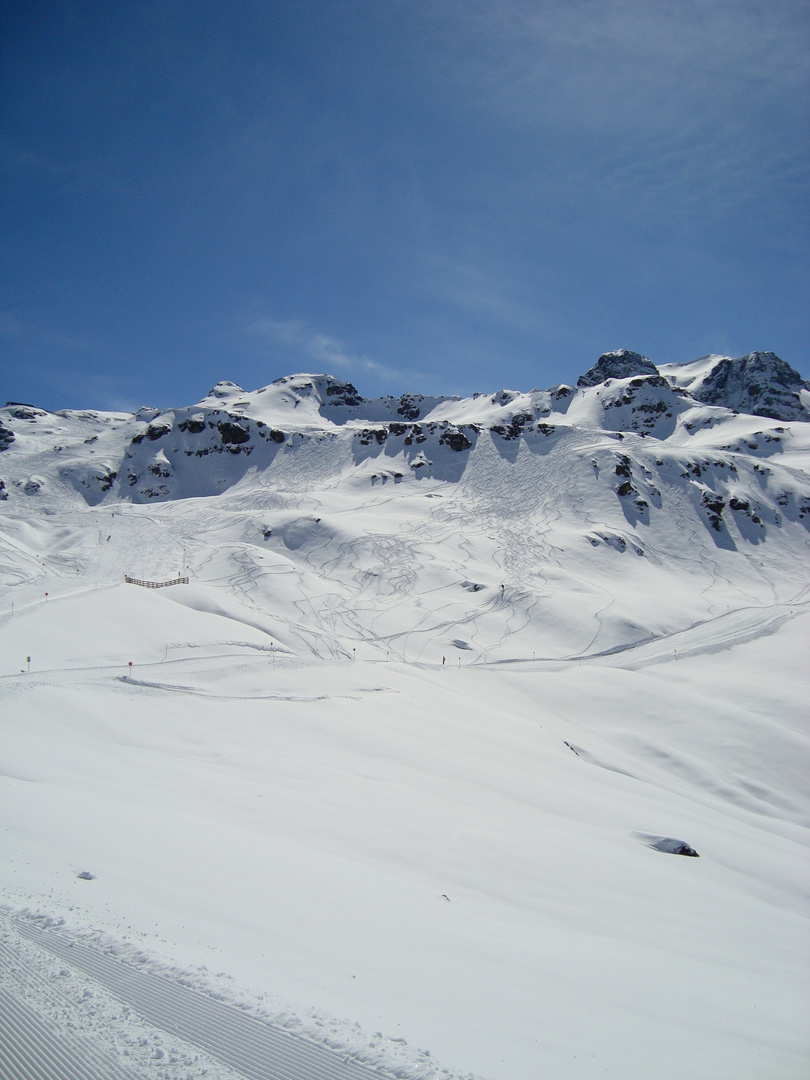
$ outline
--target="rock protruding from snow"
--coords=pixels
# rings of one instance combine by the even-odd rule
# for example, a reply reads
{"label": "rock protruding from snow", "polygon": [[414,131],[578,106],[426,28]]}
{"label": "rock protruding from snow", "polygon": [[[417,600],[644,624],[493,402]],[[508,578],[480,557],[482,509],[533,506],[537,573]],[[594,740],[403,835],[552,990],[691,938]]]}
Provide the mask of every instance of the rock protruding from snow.
{"label": "rock protruding from snow", "polygon": [[244,393],[243,388],[236,384],[228,380],[220,380],[210,391],[208,396],[212,398],[223,399],[230,397],[236,394]]}
{"label": "rock protruding from snow", "polygon": [[289,389],[300,400],[311,398],[315,400],[322,406],[343,406],[351,408],[359,406],[365,400],[351,382],[345,382],[327,374],[299,374],[276,379],[271,386]]}
{"label": "rock protruding from snow", "polygon": [[801,391],[810,391],[810,384],[796,371],[772,352],[757,351],[737,358],[720,357],[690,385],[685,387],[691,396],[705,404],[726,407],[735,411],[785,421],[810,421],[810,409],[802,399]]}
{"label": "rock protruding from snow", "polygon": [[596,364],[577,380],[577,386],[581,388],[594,386],[602,383],[609,379],[623,379],[637,376],[658,375],[658,369],[648,358],[638,353],[624,349],[621,349],[602,354]]}

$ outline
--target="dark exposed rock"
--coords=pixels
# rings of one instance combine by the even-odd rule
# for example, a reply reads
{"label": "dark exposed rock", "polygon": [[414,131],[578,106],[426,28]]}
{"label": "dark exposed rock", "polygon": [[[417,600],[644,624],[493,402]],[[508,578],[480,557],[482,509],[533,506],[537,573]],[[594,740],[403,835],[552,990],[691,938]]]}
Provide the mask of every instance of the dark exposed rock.
{"label": "dark exposed rock", "polygon": [[471,441],[463,432],[454,429],[445,432],[440,436],[439,441],[440,444],[448,445],[453,451],[460,452],[469,449],[472,445]]}
{"label": "dark exposed rock", "polygon": [[388,433],[384,428],[376,428],[374,429],[364,429],[357,434],[360,444],[365,446],[370,445],[373,438],[379,446],[386,441]]}
{"label": "dark exposed rock", "polygon": [[155,441],[167,435],[171,432],[171,426],[164,424],[159,425],[150,425],[146,430],[145,434],[151,441]]}
{"label": "dark exposed rock", "polygon": [[630,460],[627,456],[622,455],[615,467],[615,474],[629,479],[631,477]]}
{"label": "dark exposed rock", "polygon": [[6,428],[0,422],[0,452],[7,450],[10,445],[15,441],[15,435],[10,429]]}
{"label": "dark exposed rock", "polygon": [[639,839],[645,842],[647,846],[655,850],[665,853],[691,857],[699,857],[698,853],[692,846],[685,842],[676,838],[659,836],[653,836],[645,834],[636,834]]}
{"label": "dark exposed rock", "polygon": [[180,422],[178,425],[179,430],[186,431],[190,434],[201,434],[205,429],[206,425],[204,420],[193,419]]}
{"label": "dark exposed rock", "polygon": [[397,414],[410,421],[417,420],[420,415],[420,403],[422,399],[421,395],[405,394],[399,399],[400,403],[397,409]]}
{"label": "dark exposed rock", "polygon": [[335,404],[344,405],[348,407],[353,407],[361,404],[364,400],[355,387],[349,382],[340,382],[330,379],[326,388],[326,393],[328,397],[332,399],[328,404]]}
{"label": "dark exposed rock", "polygon": [[223,444],[230,444],[239,445],[248,442],[250,438],[249,431],[240,424],[230,421],[223,421],[217,424]]}
{"label": "dark exposed rock", "polygon": [[519,438],[525,426],[533,421],[530,413],[519,413],[514,415],[508,425],[493,425],[490,430],[506,440],[510,440]]}
{"label": "dark exposed rock", "polygon": [[32,406],[20,406],[11,410],[11,414],[15,419],[24,420],[32,420],[40,416],[47,415],[44,411]]}
{"label": "dark exposed rock", "polygon": [[720,359],[698,385],[689,387],[690,394],[702,403],[726,407],[736,411],[785,421],[810,420],[810,412],[801,401],[800,390],[810,390],[810,384],[796,371],[772,352],[757,351],[734,359],[726,358]]}
{"label": "dark exposed rock", "polygon": [[552,397],[556,400],[563,400],[571,396],[575,393],[574,388],[565,384],[560,384],[551,390]]}
{"label": "dark exposed rock", "polygon": [[722,514],[726,504],[724,499],[715,493],[707,491],[702,494],[701,503],[704,508],[707,512],[711,527],[720,532],[722,525]]}
{"label": "dark exposed rock", "polygon": [[698,852],[692,847],[684,842],[681,842],[674,847],[671,853],[683,856],[694,857],[699,857]]}
{"label": "dark exposed rock", "polygon": [[624,379],[639,375],[660,376],[656,367],[649,359],[640,354],[624,349],[620,349],[608,353],[602,354],[596,364],[576,381],[579,388],[594,386],[604,382],[608,379]]}

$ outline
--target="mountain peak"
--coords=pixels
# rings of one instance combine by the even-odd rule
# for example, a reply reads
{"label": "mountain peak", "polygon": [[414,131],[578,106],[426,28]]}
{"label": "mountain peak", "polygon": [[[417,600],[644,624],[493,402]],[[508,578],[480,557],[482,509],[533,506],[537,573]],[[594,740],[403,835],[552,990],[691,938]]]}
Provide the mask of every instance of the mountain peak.
{"label": "mountain peak", "polygon": [[223,399],[239,394],[243,394],[245,390],[237,384],[228,380],[220,380],[209,392],[208,397],[212,398]]}
{"label": "mountain peak", "polygon": [[810,384],[786,362],[770,351],[756,351],[739,357],[711,356],[706,358],[706,363],[687,365],[680,369],[678,365],[668,365],[665,371],[666,376],[703,404],[726,407],[736,412],[785,421],[810,420]]}
{"label": "mountain peak", "polygon": [[658,369],[648,358],[636,352],[625,349],[619,349],[609,352],[603,353],[595,365],[587,372],[578,378],[577,384],[579,388],[594,386],[604,382],[610,378],[621,379],[635,376],[658,375]]}

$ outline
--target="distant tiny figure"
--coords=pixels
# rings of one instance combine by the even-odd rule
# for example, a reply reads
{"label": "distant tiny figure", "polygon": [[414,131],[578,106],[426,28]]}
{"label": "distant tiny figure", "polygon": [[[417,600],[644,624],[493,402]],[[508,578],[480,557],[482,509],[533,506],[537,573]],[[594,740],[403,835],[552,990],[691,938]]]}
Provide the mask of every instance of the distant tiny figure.
{"label": "distant tiny figure", "polygon": [[442,664],[444,667],[445,663],[445,658],[443,655],[442,660]]}

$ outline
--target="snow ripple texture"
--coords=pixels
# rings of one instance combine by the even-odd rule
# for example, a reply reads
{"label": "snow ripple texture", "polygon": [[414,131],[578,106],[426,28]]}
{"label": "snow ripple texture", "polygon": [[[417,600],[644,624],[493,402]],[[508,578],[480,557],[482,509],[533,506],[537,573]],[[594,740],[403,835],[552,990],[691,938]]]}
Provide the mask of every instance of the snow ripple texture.
{"label": "snow ripple texture", "polygon": [[[0,950],[0,1074],[6,1080],[140,1080],[147,1077],[162,1080],[194,1080],[204,1076],[225,1080],[379,1080],[382,1074],[243,1013],[239,1009],[149,971],[139,971],[111,955],[53,931],[45,931],[19,920],[3,918]],[[92,1042],[73,1034],[79,1027],[85,1031],[94,1017],[98,1030]],[[121,1056],[133,1059],[133,1065],[119,1065]]]}

